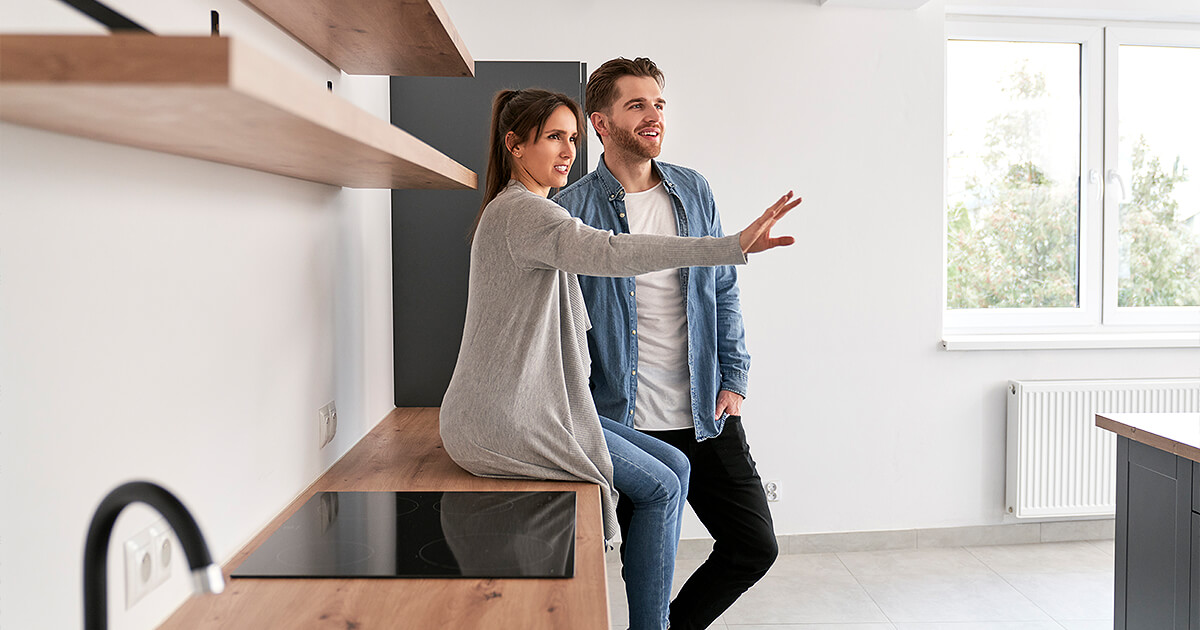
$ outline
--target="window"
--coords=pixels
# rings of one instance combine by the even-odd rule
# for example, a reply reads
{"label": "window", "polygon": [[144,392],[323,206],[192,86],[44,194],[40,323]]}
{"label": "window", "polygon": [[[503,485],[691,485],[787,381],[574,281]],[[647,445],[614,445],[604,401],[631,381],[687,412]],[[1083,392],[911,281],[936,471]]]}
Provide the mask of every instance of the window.
{"label": "window", "polygon": [[946,55],[945,333],[1057,333],[1188,332],[1200,330],[1200,115],[1200,31],[985,22],[949,22]]}

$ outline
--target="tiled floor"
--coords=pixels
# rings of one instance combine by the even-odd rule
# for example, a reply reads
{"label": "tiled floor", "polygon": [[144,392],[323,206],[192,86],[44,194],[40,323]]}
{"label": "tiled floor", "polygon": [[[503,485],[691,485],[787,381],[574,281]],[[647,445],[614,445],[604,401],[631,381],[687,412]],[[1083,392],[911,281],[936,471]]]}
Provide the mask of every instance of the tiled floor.
{"label": "tiled floor", "polygon": [[[935,548],[862,552],[781,555],[767,576],[744,595],[711,627],[749,630],[1111,630],[1113,610],[1113,540],[1020,545]],[[628,617],[618,555],[614,551],[607,554],[611,619],[614,628],[626,628]],[[703,559],[691,554],[676,561],[675,589]]]}

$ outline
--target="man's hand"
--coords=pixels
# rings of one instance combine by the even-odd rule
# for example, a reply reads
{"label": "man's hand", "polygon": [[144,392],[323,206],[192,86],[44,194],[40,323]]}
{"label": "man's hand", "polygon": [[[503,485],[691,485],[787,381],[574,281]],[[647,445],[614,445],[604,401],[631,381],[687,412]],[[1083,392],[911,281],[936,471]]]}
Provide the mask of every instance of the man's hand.
{"label": "man's hand", "polygon": [[732,416],[740,416],[741,403],[745,399],[740,395],[727,390],[721,390],[718,394],[716,403],[715,414],[715,419],[719,419],[723,413],[727,413]]}
{"label": "man's hand", "polygon": [[745,254],[756,253],[780,246],[785,246],[793,244],[795,240],[792,236],[771,237],[770,232],[775,223],[794,207],[801,203],[802,199],[798,197],[792,201],[793,192],[789,191],[739,234],[741,248]]}

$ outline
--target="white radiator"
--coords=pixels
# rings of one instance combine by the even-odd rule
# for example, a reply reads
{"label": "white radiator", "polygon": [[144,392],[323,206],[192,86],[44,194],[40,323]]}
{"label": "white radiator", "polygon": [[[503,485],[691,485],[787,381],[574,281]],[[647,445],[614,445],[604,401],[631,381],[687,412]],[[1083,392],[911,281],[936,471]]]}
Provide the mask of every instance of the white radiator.
{"label": "white radiator", "polygon": [[1007,512],[1018,518],[1089,517],[1113,515],[1115,511],[1116,479],[1115,434],[1095,427],[1094,414],[1108,412],[1200,412],[1200,378],[1142,380],[1010,381],[1007,410],[1007,448],[1006,493]]}

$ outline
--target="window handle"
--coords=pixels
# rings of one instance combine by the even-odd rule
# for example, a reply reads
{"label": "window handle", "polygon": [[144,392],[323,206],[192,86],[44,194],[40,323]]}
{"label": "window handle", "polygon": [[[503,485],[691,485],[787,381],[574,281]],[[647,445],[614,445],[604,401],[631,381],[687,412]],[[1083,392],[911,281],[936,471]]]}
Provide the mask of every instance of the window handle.
{"label": "window handle", "polygon": [[1103,186],[1101,184],[1100,172],[1096,169],[1093,168],[1088,171],[1088,184],[1091,186],[1095,186],[1096,196],[1096,201],[1102,201],[1103,197]]}
{"label": "window handle", "polygon": [[1126,201],[1126,189],[1123,180],[1119,174],[1115,169],[1108,169],[1106,176],[1106,180],[1109,185],[1115,181],[1119,186],[1121,193],[1120,197],[1118,201],[1122,203]]}

